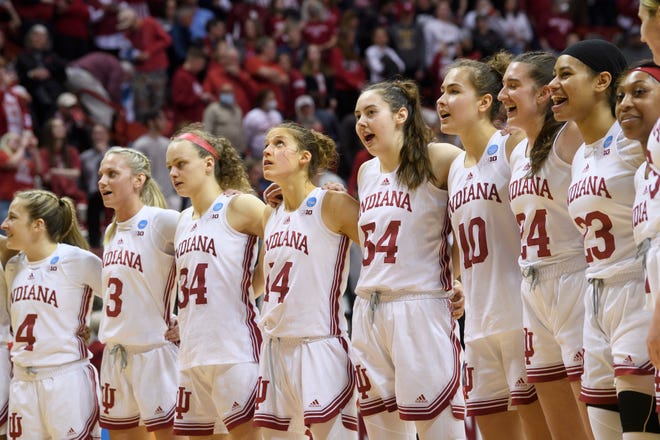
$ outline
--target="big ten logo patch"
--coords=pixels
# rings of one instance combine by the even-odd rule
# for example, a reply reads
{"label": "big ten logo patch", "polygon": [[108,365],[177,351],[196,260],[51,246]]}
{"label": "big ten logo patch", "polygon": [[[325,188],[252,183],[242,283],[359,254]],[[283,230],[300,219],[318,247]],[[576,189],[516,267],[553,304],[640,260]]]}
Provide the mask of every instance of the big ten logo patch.
{"label": "big ten logo patch", "polygon": [[493,162],[497,161],[497,158],[496,154],[499,148],[497,144],[491,144],[487,149],[487,153],[489,157],[489,162]]}
{"label": "big ten logo patch", "polygon": [[115,403],[115,394],[116,390],[115,388],[111,388],[109,383],[104,383],[102,390],[102,403],[103,409],[104,414],[109,414],[109,410],[114,407]]}
{"label": "big ten logo patch", "polygon": [[192,393],[190,391],[186,391],[186,387],[178,387],[177,395],[176,408],[175,407],[176,419],[180,420],[183,418],[183,414],[188,412],[190,409],[190,397]]}
{"label": "big ten logo patch", "polygon": [[528,328],[524,328],[524,339],[525,355],[526,365],[530,365],[531,363],[530,359],[534,354],[533,337],[534,333],[528,330]]}
{"label": "big ten logo patch", "polygon": [[267,395],[269,381],[263,380],[262,376],[259,376],[257,386],[257,394],[255,404],[255,409],[257,410],[259,409],[259,405],[265,402]]}
{"label": "big ten logo patch", "polygon": [[58,270],[56,265],[59,260],[59,256],[55,256],[50,260],[49,265],[49,271],[53,272]]}
{"label": "big ten logo patch", "polygon": [[357,385],[357,389],[361,399],[367,399],[368,397],[367,393],[371,388],[370,381],[366,373],[366,369],[359,364],[358,363],[355,367]]}
{"label": "big ten logo patch", "polygon": [[219,202],[215,204],[214,204],[212,209],[213,209],[214,212],[211,214],[211,218],[213,219],[217,219],[219,218],[219,214],[218,213],[223,207],[223,203]]}
{"label": "big ten logo patch", "polygon": [[13,440],[22,437],[22,417],[18,416],[17,412],[13,412],[10,416],[8,422],[8,433],[9,437]]}
{"label": "big ten logo patch", "polygon": [[465,363],[463,364],[462,385],[464,399],[467,400],[470,392],[473,390],[473,372],[474,368],[469,366]]}
{"label": "big ten logo patch", "polygon": [[143,219],[143,220],[140,221],[137,226],[138,227],[137,236],[142,237],[140,236],[144,236],[144,230],[146,227],[148,223],[148,221]]}

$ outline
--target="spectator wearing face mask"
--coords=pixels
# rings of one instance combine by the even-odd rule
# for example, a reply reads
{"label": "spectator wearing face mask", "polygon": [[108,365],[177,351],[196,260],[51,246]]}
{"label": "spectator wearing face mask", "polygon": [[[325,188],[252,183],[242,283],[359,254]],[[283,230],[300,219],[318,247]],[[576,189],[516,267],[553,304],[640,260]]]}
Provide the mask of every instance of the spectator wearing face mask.
{"label": "spectator wearing face mask", "polygon": [[246,148],[243,131],[243,113],[236,100],[234,92],[234,88],[231,83],[227,82],[221,85],[217,101],[211,103],[206,107],[203,117],[203,124],[204,130],[216,136],[221,136],[227,138],[240,155],[244,157]]}
{"label": "spectator wearing face mask", "polygon": [[245,115],[243,122],[243,131],[247,148],[246,155],[252,157],[261,158],[263,154],[263,150],[265,143],[265,135],[269,129],[282,122],[283,119],[281,114],[277,109],[278,104],[275,93],[269,89],[264,89],[257,95],[256,106]]}

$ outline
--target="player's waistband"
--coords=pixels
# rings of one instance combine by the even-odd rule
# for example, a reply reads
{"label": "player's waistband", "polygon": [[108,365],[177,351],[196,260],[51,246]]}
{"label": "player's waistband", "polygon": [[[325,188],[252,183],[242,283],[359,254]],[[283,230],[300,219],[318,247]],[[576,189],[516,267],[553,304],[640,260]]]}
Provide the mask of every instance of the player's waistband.
{"label": "player's waistband", "polygon": [[538,281],[544,281],[548,279],[555,279],[563,274],[576,272],[586,269],[586,261],[584,256],[577,256],[568,260],[546,265],[530,265],[521,268],[522,277],[533,285],[534,287]]}
{"label": "player's waistband", "polygon": [[68,373],[72,371],[78,370],[90,365],[89,359],[84,359],[82,360],[76,361],[58,366],[53,366],[35,367],[31,366],[25,367],[14,364],[12,372],[15,379],[25,381],[38,381],[46,378],[58,376]]}
{"label": "player's waistband", "polygon": [[345,338],[345,335],[327,335],[323,336],[301,337],[280,337],[270,336],[264,333],[264,343],[268,344],[293,345],[298,345],[307,344],[324,340],[339,338]]}
{"label": "player's waistband", "polygon": [[591,291],[592,297],[593,314],[597,317],[600,304],[600,298],[605,287],[634,280],[644,280],[644,274],[641,265],[639,269],[623,271],[605,279],[601,278],[587,278],[587,281],[592,287]]}
{"label": "player's waistband", "polygon": [[386,291],[376,290],[371,291],[365,290],[356,292],[356,295],[368,301],[377,303],[386,302],[417,300],[427,299],[450,298],[454,292],[450,291],[447,291],[440,289],[435,290],[420,291],[402,290],[390,290]]}
{"label": "player's waistband", "polygon": [[155,344],[141,345],[126,345],[109,342],[104,349],[104,356],[112,356],[115,362],[119,361],[122,370],[126,368],[128,364],[128,357],[137,354],[145,353],[165,346],[171,344],[170,342],[164,342]]}

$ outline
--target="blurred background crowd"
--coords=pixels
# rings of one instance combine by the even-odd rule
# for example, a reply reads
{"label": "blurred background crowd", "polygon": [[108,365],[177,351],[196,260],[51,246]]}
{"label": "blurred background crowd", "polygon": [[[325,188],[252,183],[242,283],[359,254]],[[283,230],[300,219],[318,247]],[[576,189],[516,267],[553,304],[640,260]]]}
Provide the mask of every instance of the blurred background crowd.
{"label": "blurred background crowd", "polygon": [[343,181],[354,195],[356,170],[368,156],[355,135],[353,108],[363,85],[399,74],[417,80],[423,93],[426,120],[441,139],[435,107],[444,70],[456,57],[482,59],[504,49],[515,54],[533,49],[559,52],[576,40],[599,37],[615,42],[631,62],[651,56],[639,38],[638,1],[616,0],[261,0],[241,1],[207,0],[0,0],[0,215],[3,219],[14,191],[38,186],[75,199],[92,247],[99,247],[102,227],[107,219],[96,184],[99,161],[109,146],[117,144],[139,149],[151,159],[155,178],[161,186],[171,208],[180,209],[183,202],[171,188],[164,158],[169,136],[180,126],[199,121],[207,131],[227,137],[243,158],[256,193],[266,186],[261,173],[261,153],[266,130],[284,120],[292,120],[326,133],[336,141],[341,159],[329,178]]}

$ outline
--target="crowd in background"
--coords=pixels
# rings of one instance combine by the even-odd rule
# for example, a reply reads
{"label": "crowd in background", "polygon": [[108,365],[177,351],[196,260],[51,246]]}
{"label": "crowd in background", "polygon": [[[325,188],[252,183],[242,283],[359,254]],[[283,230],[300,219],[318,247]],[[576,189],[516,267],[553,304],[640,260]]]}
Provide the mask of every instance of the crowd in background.
{"label": "crowd in background", "polygon": [[328,134],[337,144],[340,159],[335,172],[355,194],[355,171],[368,156],[355,134],[353,113],[357,97],[364,85],[397,75],[415,79],[422,92],[427,122],[441,138],[435,106],[446,67],[457,58],[483,59],[503,49],[515,54],[536,48],[558,53],[574,40],[597,37],[616,42],[630,62],[651,56],[639,38],[638,1],[617,0],[576,1],[556,0],[452,0],[262,0],[242,1],[214,0],[41,0],[8,0],[0,3],[0,217],[4,218],[14,191],[39,186],[73,198],[86,225],[91,246],[99,247],[103,223],[108,220],[96,185],[98,165],[108,147],[117,144],[139,149],[151,159],[155,176],[172,208],[180,209],[183,203],[170,184],[164,160],[169,134],[189,122],[202,122],[205,130],[228,138],[245,161],[254,189],[259,193],[265,187],[260,162],[266,130],[287,119]]}

